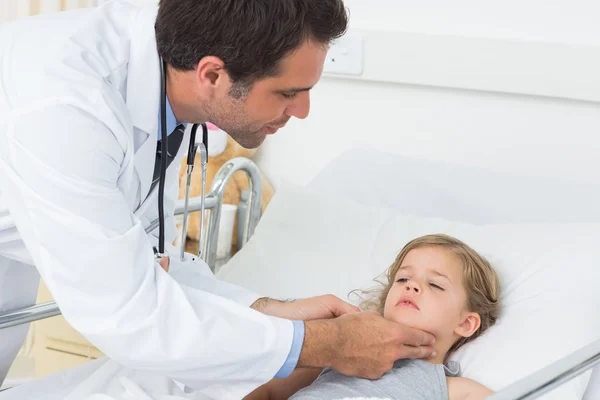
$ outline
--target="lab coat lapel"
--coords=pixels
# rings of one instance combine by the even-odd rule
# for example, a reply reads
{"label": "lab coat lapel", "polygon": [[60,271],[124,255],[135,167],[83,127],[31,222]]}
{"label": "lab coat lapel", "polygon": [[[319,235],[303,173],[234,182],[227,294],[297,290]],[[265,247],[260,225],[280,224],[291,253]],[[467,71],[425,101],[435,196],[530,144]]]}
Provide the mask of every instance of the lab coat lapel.
{"label": "lab coat lapel", "polygon": [[131,24],[132,29],[127,84],[127,105],[134,125],[135,169],[140,181],[140,189],[139,194],[140,204],[146,198],[151,184],[157,145],[158,114],[160,105],[160,62],[156,48],[154,25],[157,9],[153,7],[147,7],[142,9],[139,15]]}

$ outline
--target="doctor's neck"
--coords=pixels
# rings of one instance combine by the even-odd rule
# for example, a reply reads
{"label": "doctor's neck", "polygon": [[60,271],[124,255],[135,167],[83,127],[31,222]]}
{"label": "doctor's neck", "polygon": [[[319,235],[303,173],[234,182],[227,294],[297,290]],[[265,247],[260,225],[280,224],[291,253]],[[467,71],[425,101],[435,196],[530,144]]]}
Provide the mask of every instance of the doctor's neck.
{"label": "doctor's neck", "polygon": [[178,71],[169,65],[167,68],[167,80],[166,84],[167,96],[172,109],[177,121],[189,123],[198,123],[207,122],[209,117],[205,114],[200,106],[201,98],[195,76],[197,71]]}

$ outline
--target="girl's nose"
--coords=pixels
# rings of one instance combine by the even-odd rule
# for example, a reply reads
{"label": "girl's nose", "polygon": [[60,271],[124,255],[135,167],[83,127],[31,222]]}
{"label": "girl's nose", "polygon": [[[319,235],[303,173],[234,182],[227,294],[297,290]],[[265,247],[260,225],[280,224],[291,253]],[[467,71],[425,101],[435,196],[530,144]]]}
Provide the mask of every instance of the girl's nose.
{"label": "girl's nose", "polygon": [[420,292],[420,288],[416,282],[411,280],[412,281],[407,282],[407,283],[405,286],[405,290],[408,291],[415,291],[413,292],[418,293]]}

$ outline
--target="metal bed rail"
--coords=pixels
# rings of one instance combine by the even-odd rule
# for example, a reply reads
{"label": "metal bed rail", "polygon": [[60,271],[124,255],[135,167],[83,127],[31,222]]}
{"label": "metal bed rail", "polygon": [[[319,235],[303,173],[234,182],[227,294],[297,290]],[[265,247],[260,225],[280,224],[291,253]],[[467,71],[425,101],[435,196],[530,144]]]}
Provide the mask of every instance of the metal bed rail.
{"label": "metal bed rail", "polygon": [[210,208],[210,216],[207,222],[206,233],[206,240],[200,244],[202,250],[201,254],[206,255],[205,262],[213,269],[216,261],[218,232],[224,193],[228,182],[235,173],[239,171],[244,171],[247,175],[249,187],[248,188],[249,196],[247,202],[247,212],[245,216],[244,226],[242,232],[242,240],[241,247],[245,244],[253,234],[261,216],[262,188],[261,174],[256,164],[247,158],[242,157],[238,157],[231,160],[222,166],[216,175],[212,183],[210,192],[206,199],[207,203],[209,198],[214,202],[213,207]]}
{"label": "metal bed rail", "polygon": [[512,384],[500,391],[492,395],[487,397],[487,400],[530,400],[535,399],[551,391],[570,380],[592,368],[600,364],[600,340],[596,341],[536,372]]}
{"label": "metal bed rail", "polygon": [[[202,250],[201,257],[214,272],[221,208],[226,184],[237,171],[244,171],[248,177],[249,185],[249,192],[246,219],[242,232],[242,247],[253,234],[261,215],[261,204],[262,188],[261,175],[257,166],[249,159],[242,157],[237,157],[225,163],[217,173],[211,186],[210,194],[205,197],[205,211],[210,213],[207,223],[207,233],[204,243],[200,243]],[[59,307],[52,301],[3,313],[0,313],[0,329],[8,328],[59,315],[61,314]],[[200,196],[189,199],[188,209],[190,213],[200,211]],[[184,199],[177,201],[173,215],[182,215],[184,211]],[[146,226],[146,232],[150,233],[158,227],[158,219]],[[185,246],[185,240],[180,246]]]}

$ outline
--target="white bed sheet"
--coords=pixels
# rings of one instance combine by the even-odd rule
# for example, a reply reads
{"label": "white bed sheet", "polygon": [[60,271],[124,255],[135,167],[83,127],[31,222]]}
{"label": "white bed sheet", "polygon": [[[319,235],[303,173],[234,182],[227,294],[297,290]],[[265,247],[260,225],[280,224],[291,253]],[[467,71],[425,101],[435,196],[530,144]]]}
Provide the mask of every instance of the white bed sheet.
{"label": "white bed sheet", "polygon": [[90,362],[78,367],[53,374],[24,385],[15,387],[0,393],[0,400],[142,400],[211,400],[199,393],[186,393],[185,387],[167,378],[128,369],[105,357]]}
{"label": "white bed sheet", "polygon": [[62,371],[7,390],[0,392],[0,400],[17,400],[26,399],[35,400],[39,399],[50,400],[64,400],[65,396],[72,390],[77,383],[83,381],[84,378],[91,375],[105,360],[95,360],[78,367]]}

